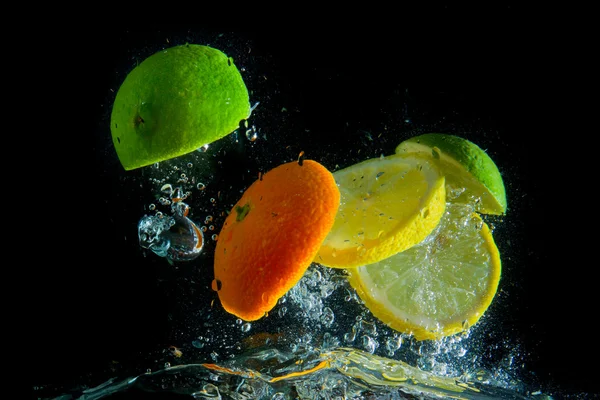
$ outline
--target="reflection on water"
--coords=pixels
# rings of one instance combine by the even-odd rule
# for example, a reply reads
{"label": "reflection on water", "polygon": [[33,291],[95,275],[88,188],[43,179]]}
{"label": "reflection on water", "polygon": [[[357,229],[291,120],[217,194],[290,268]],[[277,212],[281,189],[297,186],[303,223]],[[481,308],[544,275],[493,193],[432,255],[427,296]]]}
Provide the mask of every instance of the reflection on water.
{"label": "reflection on water", "polygon": [[161,370],[119,380],[113,379],[95,388],[85,390],[79,398],[88,400],[104,398],[115,394],[156,393],[185,394],[197,399],[395,399],[544,399],[551,398],[538,392],[531,393],[520,387],[506,388],[504,382],[495,381],[483,371],[458,377],[444,377],[420,370],[403,362],[373,355],[356,349],[342,347],[322,352],[314,351],[297,353],[280,351],[276,349],[258,349],[223,363],[186,364],[165,368]]}

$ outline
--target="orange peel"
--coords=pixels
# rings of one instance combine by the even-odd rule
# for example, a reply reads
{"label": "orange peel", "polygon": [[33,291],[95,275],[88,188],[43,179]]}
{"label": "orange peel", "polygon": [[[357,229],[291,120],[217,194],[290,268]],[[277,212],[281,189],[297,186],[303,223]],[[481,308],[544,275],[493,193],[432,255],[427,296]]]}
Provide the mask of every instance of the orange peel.
{"label": "orange peel", "polygon": [[213,290],[217,291],[221,303],[226,311],[248,322],[259,319],[276,306],[278,300],[300,280],[311,263],[333,225],[340,202],[340,193],[331,172],[317,161],[300,159],[276,167],[264,174],[247,189],[228,215],[219,234],[215,250]]}

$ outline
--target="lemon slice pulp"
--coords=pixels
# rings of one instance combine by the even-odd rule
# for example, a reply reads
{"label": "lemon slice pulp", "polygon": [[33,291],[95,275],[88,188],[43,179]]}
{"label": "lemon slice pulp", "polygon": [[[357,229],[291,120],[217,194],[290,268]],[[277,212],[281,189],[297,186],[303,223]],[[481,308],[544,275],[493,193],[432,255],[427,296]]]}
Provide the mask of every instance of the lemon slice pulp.
{"label": "lemon slice pulp", "polygon": [[444,215],[435,231],[421,243],[379,262],[349,270],[349,281],[373,315],[389,326],[401,332],[413,334],[417,340],[437,339],[464,331],[477,322],[492,302],[499,284],[501,265],[499,253],[489,228],[471,206],[458,204],[448,204]]}
{"label": "lemon slice pulp", "polygon": [[329,267],[351,268],[377,262],[409,248],[425,239],[438,224],[445,208],[445,191],[444,178],[434,163],[419,155],[392,155],[387,157],[370,159],[333,173],[341,195],[340,205],[333,227],[325,239],[314,261]]}

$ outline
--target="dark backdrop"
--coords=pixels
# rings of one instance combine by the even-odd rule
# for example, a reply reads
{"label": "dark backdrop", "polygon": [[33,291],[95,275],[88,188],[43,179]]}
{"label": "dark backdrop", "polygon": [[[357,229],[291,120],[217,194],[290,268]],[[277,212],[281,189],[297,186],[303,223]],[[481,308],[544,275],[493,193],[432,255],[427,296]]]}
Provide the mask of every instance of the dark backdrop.
{"label": "dark backdrop", "polygon": [[349,137],[386,120],[407,131],[402,121],[410,120],[422,126],[435,125],[459,132],[486,131],[477,140],[493,155],[506,179],[512,225],[498,233],[514,243],[504,272],[517,287],[515,303],[506,308],[507,333],[519,335],[525,347],[528,369],[546,388],[555,385],[569,391],[596,392],[586,362],[598,353],[588,336],[594,322],[589,273],[594,264],[588,260],[585,235],[569,221],[591,217],[580,204],[588,189],[578,182],[580,164],[575,157],[587,150],[573,151],[567,144],[571,132],[552,132],[554,116],[545,107],[559,97],[560,73],[545,75],[554,58],[542,33],[531,34],[517,13],[505,12],[503,22],[480,21],[471,25],[446,25],[437,29],[386,29],[283,27],[270,31],[211,29],[201,26],[165,26],[159,29],[112,27],[79,30],[84,37],[73,49],[58,44],[61,36],[49,34],[47,44],[53,55],[51,67],[40,72],[49,84],[37,100],[47,112],[37,158],[41,163],[36,176],[40,186],[32,206],[41,226],[30,235],[43,235],[39,244],[29,251],[34,258],[29,331],[33,385],[70,385],[82,381],[101,382],[110,377],[107,366],[116,359],[134,363],[160,344],[166,344],[170,328],[166,322],[172,301],[155,284],[156,275],[143,273],[148,266],[132,265],[140,252],[135,237],[122,238],[133,226],[124,216],[138,216],[146,195],[143,188],[128,187],[110,146],[108,120],[113,92],[136,61],[165,45],[167,39],[180,42],[206,40],[237,54],[248,70],[255,98],[272,107],[284,104],[301,111],[290,124],[313,131],[311,140],[342,153],[357,146]]}

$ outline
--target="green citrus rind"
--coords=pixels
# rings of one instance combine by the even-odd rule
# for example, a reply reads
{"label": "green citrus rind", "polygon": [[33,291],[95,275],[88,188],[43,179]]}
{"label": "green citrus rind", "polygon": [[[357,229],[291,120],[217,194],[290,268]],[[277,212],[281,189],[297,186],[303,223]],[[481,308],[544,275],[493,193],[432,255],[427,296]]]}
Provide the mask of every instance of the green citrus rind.
{"label": "green citrus rind", "polygon": [[229,134],[239,127],[240,122],[250,116],[249,94],[242,77],[232,59],[219,50],[204,45],[186,44],[165,49],[146,58],[128,74],[117,92],[112,108],[110,126],[113,143],[122,166],[128,171],[186,154]]}
{"label": "green citrus rind", "polygon": [[486,152],[474,143],[466,139],[454,135],[434,133],[428,133],[407,139],[397,146],[395,152],[399,154],[409,154],[416,153],[427,154],[438,162],[440,168],[446,177],[447,192],[448,200],[454,202],[468,204],[473,204],[478,212],[485,214],[502,215],[506,213],[507,207],[506,193],[502,177],[496,164]]}

